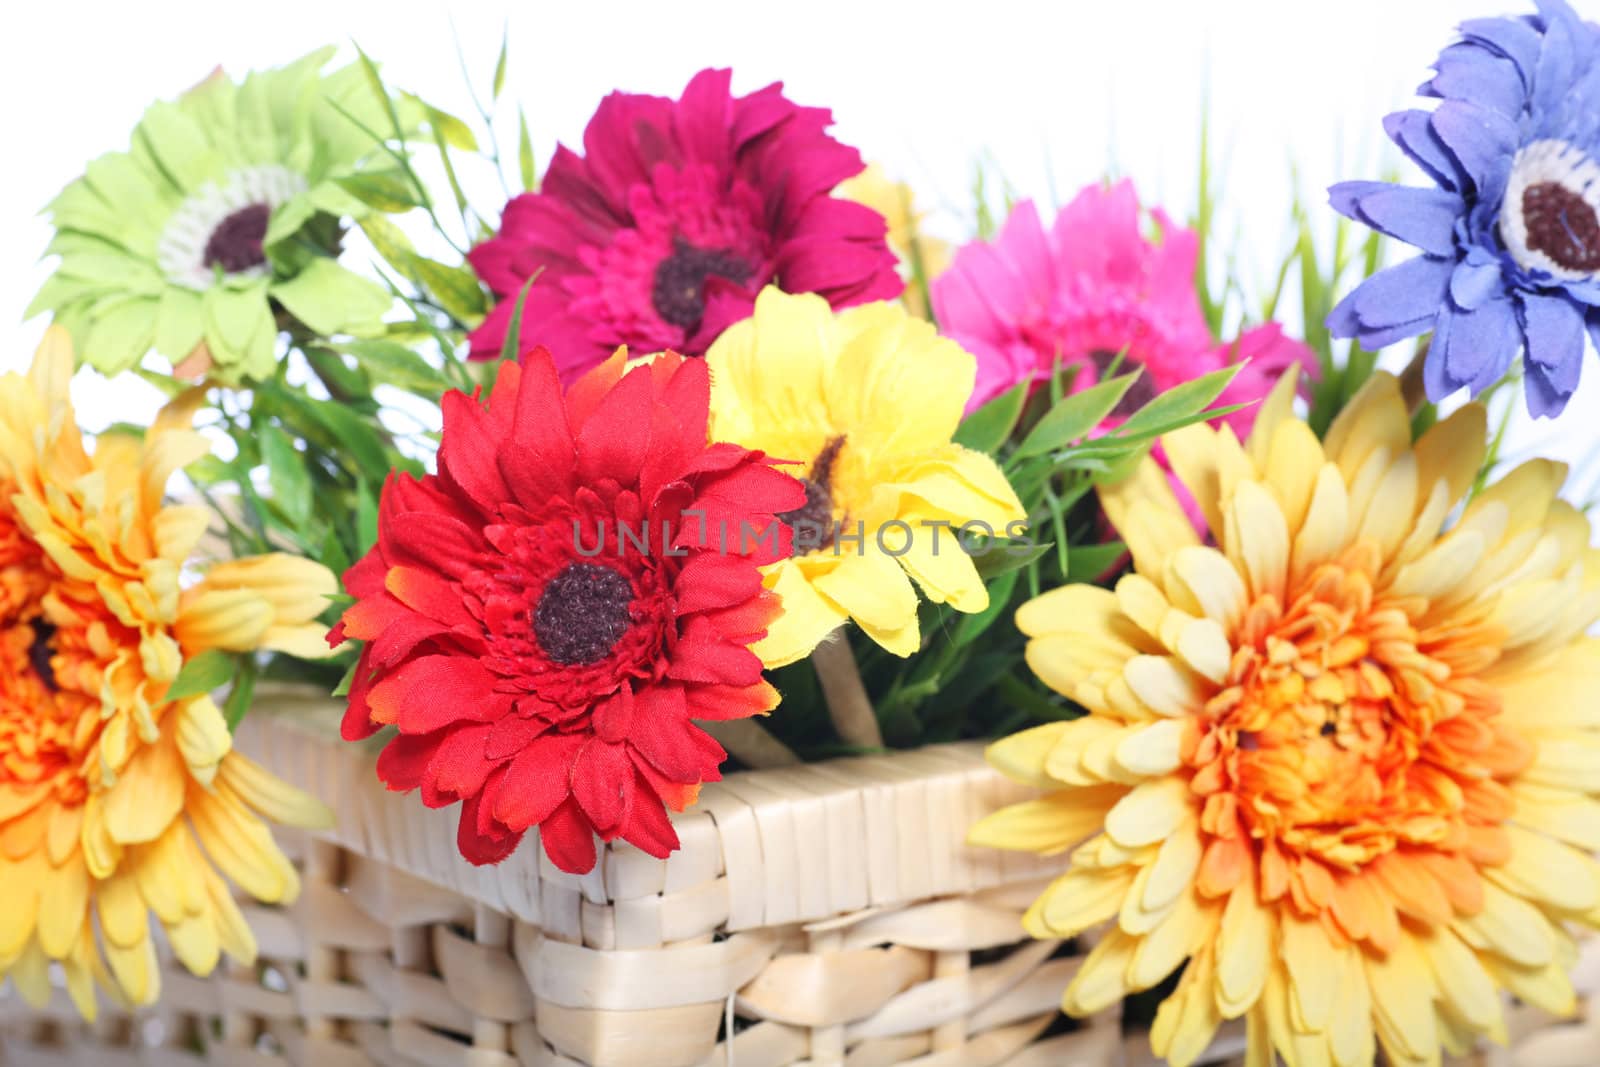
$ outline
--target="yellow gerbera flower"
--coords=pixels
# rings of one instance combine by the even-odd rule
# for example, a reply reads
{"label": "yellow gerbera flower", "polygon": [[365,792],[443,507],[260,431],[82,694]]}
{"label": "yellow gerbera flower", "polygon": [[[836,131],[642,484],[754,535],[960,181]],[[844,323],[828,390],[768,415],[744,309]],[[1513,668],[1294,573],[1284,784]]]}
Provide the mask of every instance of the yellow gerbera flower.
{"label": "yellow gerbera flower", "polygon": [[[893,181],[878,163],[871,163],[860,174],[841,183],[835,191],[836,195],[861,203],[883,215],[888,225],[887,241],[908,270],[919,259],[925,281],[930,283],[947,269],[952,259],[949,243],[925,233],[922,227],[924,214],[916,209],[914,194],[909,185]],[[928,311],[919,287],[909,285],[901,297],[912,312],[922,318],[928,318]]]}
{"label": "yellow gerbera flower", "polygon": [[975,359],[896,304],[874,303],[836,312],[815,294],[787,294],[771,286],[758,295],[753,317],[730,327],[710,348],[712,437],[795,461],[790,470],[807,483],[808,505],[786,517],[797,530],[796,555],[769,568],[765,581],[783,597],[784,612],[755,650],[770,667],[804,658],[831,631],[850,618],[885,649],[905,657],[920,647],[914,577],[928,598],[967,613],[985,610],[987,590],[956,534],[972,522],[1000,534],[1025,516],[1014,492],[992,458],[951,443],[975,379]]}
{"label": "yellow gerbera flower", "polygon": [[974,842],[1046,853],[1070,851],[1069,868],[1029,910],[1024,924],[1036,938],[1061,938],[1115,919],[1064,995],[1068,1012],[1092,1013],[1187,966],[1153,1024],[1154,1051],[1181,1067],[1199,1057],[1222,1020],[1247,1015],[1253,1063],[1267,1064],[1274,1050],[1291,1065],[1370,1065],[1379,1043],[1393,1065],[1438,1064],[1441,1048],[1463,1052],[1481,1035],[1505,1040],[1501,990],[1558,1014],[1575,1006],[1566,971],[1576,956],[1565,923],[1600,921],[1600,727],[1593,691],[1600,678],[1600,642],[1584,633],[1600,614],[1600,562],[1585,518],[1556,495],[1565,473],[1560,464],[1533,459],[1474,497],[1447,523],[1485,458],[1484,410],[1471,404],[1411,442],[1409,416],[1394,378],[1377,375],[1320,441],[1291,411],[1293,382],[1286,379],[1267,402],[1245,447],[1227,429],[1189,428],[1167,439],[1166,454],[1208,518],[1217,547],[1201,543],[1155,465],[1102,495],[1136,567],[1111,590],[1073,585],[1044,594],[1018,611],[1030,665],[1045,682],[1088,709],[1085,717],[1024,732],[991,747],[990,760],[1008,774],[1051,791],[1044,798],[997,812],[974,828]]}
{"label": "yellow gerbera flower", "polygon": [[281,555],[216,566],[192,588],[182,589],[179,576],[208,523],[204,508],[161,506],[169,474],[206,451],[204,440],[187,428],[193,403],[171,405],[142,441],[107,435],[88,453],[67,396],[74,361],[65,331],[55,326],[47,334],[29,373],[0,376],[0,981],[9,976],[27,1001],[41,1005],[50,993],[49,964],[61,963],[70,995],[87,1017],[95,1012],[95,978],[132,1004],[151,1003],[159,992],[157,960],[148,920],[153,911],[178,959],[197,974],[209,974],[221,953],[252,961],[256,945],[223,876],[262,901],[287,901],[297,893],[297,876],[261,817],[304,827],[325,824],[327,809],[236,753],[220,709],[206,696],[169,701],[164,696],[186,659],[212,648],[241,651],[275,647],[306,655],[324,629],[313,621],[337,586],[321,565]]}

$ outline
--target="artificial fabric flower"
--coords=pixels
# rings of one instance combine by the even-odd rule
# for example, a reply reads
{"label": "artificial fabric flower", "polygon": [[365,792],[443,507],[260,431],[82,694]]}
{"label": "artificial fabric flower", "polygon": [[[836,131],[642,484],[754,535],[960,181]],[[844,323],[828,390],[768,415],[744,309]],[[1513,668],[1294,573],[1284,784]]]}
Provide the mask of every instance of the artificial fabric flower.
{"label": "artificial fabric flower", "polygon": [[707,439],[708,376],[705,361],[668,354],[624,372],[624,351],[579,379],[564,395],[550,354],[534,349],[521,364],[502,363],[488,405],[459,392],[446,393],[438,473],[418,480],[397,474],[382,492],[377,546],[346,574],[346,587],[356,599],[329,640],[364,640],[342,733],[354,741],[391,724],[399,728],[378,759],[378,774],[396,792],[421,788],[424,804],[438,808],[461,800],[458,848],[474,864],[498,863],[537,825],[546,854],[563,870],[583,874],[596,863],[595,833],[664,858],[679,843],[666,811],[692,805],[702,782],[717,780],[724,750],[693,722],[767,714],[779,701],[752,649],[779,610],[777,599],[763,589],[759,567],[789,554],[788,536],[774,514],[803,505],[803,488],[757,452]]}
{"label": "artificial fabric flower", "polygon": [[1437,401],[1466,386],[1474,396],[1502,377],[1522,351],[1528,411],[1539,417],[1559,414],[1578,385],[1587,336],[1600,335],[1600,27],[1580,19],[1564,0],[1539,0],[1537,15],[1469,20],[1460,25],[1461,39],[1440,52],[1433,77],[1418,92],[1440,100],[1434,111],[1406,110],[1385,118],[1386,133],[1436,183],[1433,189],[1366,181],[1346,182],[1330,188],[1330,203],[1343,214],[1418,248],[1421,254],[1368,278],[1335,308],[1327,322],[1335,336],[1356,338],[1368,351],[1432,330],[1423,376],[1429,398]]}
{"label": "artificial fabric flower", "polygon": [[296,870],[274,844],[267,820],[308,828],[327,824],[326,809],[233,750],[227,722],[208,695],[168,700],[165,695],[185,662],[206,651],[284,650],[299,655],[327,654],[316,618],[337,586],[327,569],[305,560],[274,555],[218,564],[188,589],[179,580],[208,521],[206,509],[161,505],[169,474],[206,452],[205,440],[187,428],[193,393],[166,410],[142,440],[107,435],[87,452],[67,395],[74,357],[64,329],[51,327],[29,373],[0,377],[0,900],[0,970],[34,1006],[51,996],[50,965],[60,963],[71,996],[85,1017],[96,1013],[95,978],[133,1005],[152,1003],[160,989],[152,913],[177,959],[198,975],[210,974],[222,951],[247,964],[254,960],[256,943],[234,900],[233,885],[264,902],[288,902],[299,892]]}
{"label": "artificial fabric flower", "polygon": [[468,258],[500,302],[472,335],[473,358],[497,357],[502,350],[514,310],[526,287],[520,351],[538,342],[549,346],[566,381],[605,359],[620,344],[648,354],[665,350],[700,356],[728,325],[748,316],[758,290],[772,282],[792,292],[818,292],[837,307],[896,296],[902,288],[881,215],[860,204],[829,195],[841,181],[862,171],[861,156],[826,133],[832,115],[824,109],[798,107],[783,96],[780,83],[735,99],[727,70],[703,70],[692,79],[679,100],[614,92],[602,102],[584,132],[584,157],[559,146],[539,191],[518,196],[506,206],[499,235],[473,249]]}
{"label": "artificial fabric flower", "polygon": [[[1203,374],[1248,359],[1219,402],[1229,404],[1259,400],[1286,366],[1315,363],[1307,346],[1284,337],[1278,324],[1269,323],[1244,332],[1234,344],[1218,344],[1205,320],[1196,289],[1197,234],[1177,226],[1159,209],[1152,212],[1159,239],[1146,237],[1134,186],[1126,181],[1084,188],[1059,214],[1047,234],[1031,201],[1018,202],[993,242],[974,241],[957,251],[953,265],[932,286],[932,301],[941,329],[978,358],[977,384],[967,407],[973,409],[1022,382],[1046,380],[1056,367],[1078,366],[1069,393],[1094,385],[1120,353],[1124,370],[1143,370],[1108,421],[1116,422],[1158,394]],[[1252,406],[1226,417],[1243,435],[1255,413]]]}
{"label": "artificial fabric flower", "polygon": [[[925,282],[930,282],[944,272],[950,262],[950,247],[945,241],[928,235],[923,229],[923,214],[916,209],[914,193],[908,184],[893,181],[878,163],[870,163],[860,174],[841,183],[835,190],[836,195],[864,204],[884,217],[887,224],[887,241],[902,263],[902,276],[913,277],[919,266]],[[929,313],[920,286],[908,285],[901,297],[918,317],[927,318]]]}
{"label": "artificial fabric flower", "polygon": [[805,501],[782,517],[796,532],[795,555],[768,568],[765,583],[782,597],[783,613],[756,649],[770,666],[786,664],[807,656],[827,634],[852,619],[880,646],[906,657],[921,645],[913,577],[929,599],[968,613],[988,607],[988,590],[956,534],[971,522],[969,533],[1017,534],[1025,516],[1017,496],[991,457],[951,443],[975,374],[973,357],[897,304],[877,303],[835,312],[820,296],[768,289],[759,295],[752,317],[726,331],[706,356],[712,372],[711,408],[713,436],[791,460],[788,469],[805,482]]}
{"label": "artificial fabric flower", "polygon": [[1413,441],[1397,380],[1379,373],[1337,418],[1323,443],[1292,413],[1293,383],[1286,379],[1270,396],[1244,448],[1227,431],[1191,426],[1168,439],[1167,454],[1209,518],[1215,547],[1198,538],[1154,463],[1101,497],[1135,561],[1113,591],[1078,584],[1048,592],[1018,610],[1028,663],[1042,680],[1086,709],[1084,717],[1027,731],[993,745],[990,760],[1007,774],[1050,791],[1043,798],[999,811],[974,828],[975,842],[1069,856],[1068,869],[1027,912],[1024,925],[1037,938],[1061,938],[1113,919],[1065,994],[1066,1010],[1084,1015],[1184,970],[1153,1022],[1154,1051],[1178,1067],[1196,1062],[1222,1020],[1247,1016],[1253,1063],[1350,1067],[1374,1063],[1375,1037],[1394,1066],[1438,1064],[1440,1047],[1462,1054],[1482,1035],[1505,1041],[1501,990],[1557,1014],[1573,1010],[1571,923],[1600,924],[1600,724],[1592,694],[1600,675],[1600,641],[1585,634],[1600,615],[1600,563],[1585,516],[1557,497],[1565,468],[1533,459],[1469,499],[1453,524],[1448,518],[1471,487],[1486,453],[1484,409],[1469,404]]}
{"label": "artificial fabric flower", "polygon": [[271,376],[276,366],[279,307],[318,336],[375,331],[392,300],[385,289],[337,265],[337,218],[359,216],[368,209],[339,184],[381,148],[364,130],[389,128],[384,102],[357,64],[321,75],[334,50],[329,46],[282,68],[250,74],[240,85],[215,75],[177,99],[151,104],[133,133],[129,150],[100,156],[46,208],[56,232],[46,252],[60,257],[59,265],[35,298],[27,315],[48,310],[72,332],[81,358],[108,375],[133,367],[153,348],[187,376],[206,373],[228,383]]}

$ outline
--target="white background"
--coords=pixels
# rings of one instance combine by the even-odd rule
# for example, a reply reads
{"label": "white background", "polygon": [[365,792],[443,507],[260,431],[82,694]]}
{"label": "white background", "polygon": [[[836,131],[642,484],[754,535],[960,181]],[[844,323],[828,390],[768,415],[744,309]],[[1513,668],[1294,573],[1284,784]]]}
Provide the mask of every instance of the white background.
{"label": "white background", "polygon": [[[974,159],[990,158],[1018,193],[1051,204],[1109,171],[1135,178],[1144,197],[1183,218],[1194,209],[1199,121],[1208,93],[1227,211],[1222,227],[1248,291],[1264,289],[1286,244],[1295,165],[1302,195],[1320,207],[1324,186],[1343,177],[1373,177],[1396,162],[1381,137],[1380,116],[1405,105],[1459,19],[1522,9],[1520,0],[1254,0],[948,4],[826,0],[798,3],[533,0],[513,5],[430,2],[80,2],[13,5],[3,19],[6,162],[0,176],[0,370],[24,366],[45,324],[20,318],[48,267],[36,261],[49,236],[37,211],[97,153],[123,147],[146,102],[180,92],[219,64],[232,73],[286,61],[322,43],[356,41],[383,64],[387,79],[465,117],[472,113],[451,39],[458,36],[478,85],[487,88],[504,25],[512,42],[501,138],[515,155],[515,102],[525,106],[542,169],[556,140],[575,146],[598,99],[613,88],[673,95],[702,66],[733,65],[738,93],[782,79],[796,102],[832,108],[838,136],[916,187],[937,228],[958,239],[969,225]],[[1591,354],[1579,396],[1560,422],[1515,427],[1514,452],[1538,450],[1580,462],[1589,452],[1600,409],[1600,373]],[[84,422],[92,426],[148,414],[151,393],[136,380],[102,384],[86,373],[75,383]],[[1586,470],[1576,496],[1586,497],[1599,470]],[[482,182],[473,199],[492,207],[491,185]],[[1576,0],[1585,15],[1600,17],[1595,0]]]}

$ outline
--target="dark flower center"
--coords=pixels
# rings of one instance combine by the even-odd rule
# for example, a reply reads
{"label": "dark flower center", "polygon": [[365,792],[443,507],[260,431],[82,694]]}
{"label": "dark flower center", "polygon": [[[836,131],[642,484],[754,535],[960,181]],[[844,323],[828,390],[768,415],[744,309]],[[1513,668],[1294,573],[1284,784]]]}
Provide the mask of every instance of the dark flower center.
{"label": "dark flower center", "polygon": [[546,586],[535,609],[533,625],[536,638],[550,660],[564,666],[593,664],[607,656],[626,633],[631,623],[632,586],[628,579],[614,569],[591,563],[570,563]]}
{"label": "dark flower center", "polygon": [[212,231],[205,248],[203,262],[206,267],[220,266],[225,273],[236,273],[266,263],[263,245],[271,214],[271,206],[266,203],[255,203],[243,207],[223,218]]}
{"label": "dark flower center", "polygon": [[806,491],[806,501],[801,507],[777,514],[776,518],[798,532],[796,550],[800,554],[813,549],[824,549],[833,544],[836,532],[833,520],[834,503],[831,492],[833,469],[846,438],[840,435],[830,439],[814,460],[808,476],[800,479]]}
{"label": "dark flower center", "polygon": [[29,662],[39,677],[50,690],[55,691],[59,689],[51,662],[53,652],[52,641],[56,631],[55,627],[41,618],[35,618],[31,624],[34,636],[28,651]]}
{"label": "dark flower center", "polygon": [[[1141,370],[1139,376],[1135,378],[1111,412],[1110,416],[1123,417],[1131,415],[1157,396],[1156,390],[1150,379],[1149,371],[1125,357],[1119,369],[1119,373],[1125,373],[1130,370]],[[1089,353],[1088,358],[1097,375],[1102,378],[1119,354],[1115,352],[1097,350]]]}
{"label": "dark flower center", "polygon": [[751,275],[751,265],[727,250],[703,249],[692,245],[680,238],[674,238],[674,252],[657,265],[653,279],[652,303],[661,320],[690,331],[698,326],[704,314],[705,304],[705,284],[709,277],[716,276],[742,284]]}
{"label": "dark flower center", "polygon": [[1600,222],[1594,209],[1579,194],[1557,182],[1539,182],[1530,185],[1523,191],[1522,208],[1529,248],[1544,254],[1564,269],[1577,272],[1592,272],[1600,269]]}

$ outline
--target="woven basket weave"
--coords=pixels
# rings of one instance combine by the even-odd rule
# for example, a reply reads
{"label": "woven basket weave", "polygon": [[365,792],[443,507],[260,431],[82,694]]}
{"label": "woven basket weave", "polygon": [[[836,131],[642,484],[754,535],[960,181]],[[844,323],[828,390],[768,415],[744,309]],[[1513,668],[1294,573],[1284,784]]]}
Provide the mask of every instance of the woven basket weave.
{"label": "woven basket weave", "polygon": [[[440,1067],[638,1067],[847,1065],[1142,1067],[1153,1063],[1146,1037],[1112,1013],[1067,1025],[1056,1007],[1087,946],[1029,942],[1020,937],[1020,914],[1062,862],[967,848],[963,836],[974,818],[1026,793],[987,770],[975,745],[942,746],[896,755],[737,775],[704,790],[700,807],[675,820],[683,849],[662,862],[621,843],[607,849],[593,874],[579,878],[555,870],[531,841],[498,868],[472,868],[455,854],[454,810],[435,811],[384,790],[373,775],[374,748],[337,741],[337,709],[326,700],[280,693],[241,728],[239,745],[287,780],[317,792],[337,810],[338,826],[327,835],[286,841],[305,875],[302,897],[290,908],[246,908],[260,943],[260,962],[200,981],[168,961],[160,1006],[131,1018],[107,1013],[92,1027],[78,1022],[64,993],[42,1013],[0,994],[0,1065],[213,1064],[255,1067],[425,1064]],[[1578,1020],[1556,1021],[1524,1007],[1511,1010],[1512,1047],[1486,1050],[1458,1063],[1489,1067],[1598,1067],[1600,1058],[1600,951],[1586,951],[1578,972],[1584,1007]],[[1204,1064],[1241,1064],[1244,1031],[1225,1027]]]}

